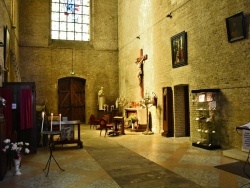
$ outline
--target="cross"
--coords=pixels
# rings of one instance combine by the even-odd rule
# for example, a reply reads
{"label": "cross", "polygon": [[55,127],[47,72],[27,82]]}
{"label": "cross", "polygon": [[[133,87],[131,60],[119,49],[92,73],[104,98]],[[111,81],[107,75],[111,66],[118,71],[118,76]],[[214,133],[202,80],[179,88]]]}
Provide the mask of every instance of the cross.
{"label": "cross", "polygon": [[138,67],[138,71],[137,76],[139,80],[140,92],[141,97],[143,98],[144,87],[143,86],[143,65],[145,60],[147,60],[147,54],[143,55],[143,49],[141,49],[140,52],[140,56],[137,58],[135,63],[136,63]]}

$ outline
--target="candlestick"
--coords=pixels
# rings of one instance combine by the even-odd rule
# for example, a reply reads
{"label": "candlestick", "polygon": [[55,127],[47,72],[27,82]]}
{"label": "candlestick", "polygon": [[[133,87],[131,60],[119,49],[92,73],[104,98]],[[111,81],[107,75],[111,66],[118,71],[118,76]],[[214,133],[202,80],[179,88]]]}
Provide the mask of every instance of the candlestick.
{"label": "candlestick", "polygon": [[41,132],[43,132],[43,128],[44,120],[44,112],[42,112],[42,123]]}
{"label": "candlestick", "polygon": [[59,122],[60,126],[60,132],[61,130],[61,114],[59,114],[59,118],[60,124]]}
{"label": "candlestick", "polygon": [[53,117],[53,113],[51,113],[51,130],[52,132],[52,127]]}

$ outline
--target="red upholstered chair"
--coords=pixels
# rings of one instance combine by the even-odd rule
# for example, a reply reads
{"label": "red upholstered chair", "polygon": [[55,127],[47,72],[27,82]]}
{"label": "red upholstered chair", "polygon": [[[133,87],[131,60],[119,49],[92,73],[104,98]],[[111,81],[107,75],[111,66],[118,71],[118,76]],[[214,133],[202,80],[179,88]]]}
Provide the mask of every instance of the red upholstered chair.
{"label": "red upholstered chair", "polygon": [[90,125],[90,130],[93,125],[97,130],[97,125],[99,125],[100,121],[100,120],[96,118],[94,114],[90,114],[92,115],[90,116],[88,124]]}
{"label": "red upholstered chair", "polygon": [[105,117],[101,119],[100,122],[100,135],[101,137],[102,130],[105,129],[105,138],[106,136],[106,135],[109,129],[113,129],[113,124],[108,124],[108,122],[105,118]]}

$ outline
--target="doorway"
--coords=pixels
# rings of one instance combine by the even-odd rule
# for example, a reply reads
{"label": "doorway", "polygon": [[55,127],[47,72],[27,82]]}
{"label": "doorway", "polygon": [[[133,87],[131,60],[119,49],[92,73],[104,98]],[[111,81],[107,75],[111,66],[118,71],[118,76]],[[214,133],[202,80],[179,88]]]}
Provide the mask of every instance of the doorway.
{"label": "doorway", "polygon": [[174,112],[175,130],[174,134],[176,138],[177,137],[190,136],[190,120],[189,101],[189,89],[188,85],[179,85],[174,87]]}
{"label": "doorway", "polygon": [[62,116],[63,117],[67,117],[69,121],[70,120],[79,120],[84,123],[85,123],[86,118],[85,117],[85,86],[86,80],[82,78],[74,77],[66,77],[58,80],[58,111]]}
{"label": "doorway", "polygon": [[163,103],[163,131],[162,136],[171,137],[175,136],[174,135],[174,126],[173,109],[173,95],[172,88],[170,87],[165,87],[162,89]]}

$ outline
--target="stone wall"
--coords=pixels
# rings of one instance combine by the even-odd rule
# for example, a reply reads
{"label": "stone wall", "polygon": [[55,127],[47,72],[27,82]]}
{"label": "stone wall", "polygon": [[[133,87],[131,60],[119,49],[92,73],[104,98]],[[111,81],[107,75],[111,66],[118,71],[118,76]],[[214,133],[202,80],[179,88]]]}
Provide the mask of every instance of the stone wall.
{"label": "stone wall", "polygon": [[18,68],[18,70],[13,66],[14,62],[18,64],[19,62],[19,48],[18,44],[19,38],[19,29],[17,26],[19,23],[18,19],[19,9],[18,10],[19,5],[19,1],[17,0],[1,0],[0,3],[0,13],[1,11],[0,20],[0,42],[4,42],[4,28],[7,27],[9,35],[9,46],[8,55],[6,60],[4,60],[4,47],[0,47],[0,63],[1,67],[0,82],[0,86],[2,86],[2,82],[7,81],[17,81],[16,72],[20,70]]}
{"label": "stone wall", "polygon": [[86,114],[87,121],[92,113],[97,115],[97,93],[103,85],[106,96],[106,101],[109,106],[114,105],[118,94],[119,87],[118,82],[118,62],[117,39],[117,0],[106,1],[100,0],[91,0],[91,14],[92,18],[91,23],[91,42],[55,41],[50,40],[50,0],[20,0],[20,12],[19,16],[20,24],[20,68],[22,81],[30,81],[36,83],[37,95],[38,100],[47,102],[48,111],[57,113],[58,100],[57,85],[58,79],[71,76],[72,66],[75,73],[73,76],[86,79],[85,96]]}
{"label": "stone wall", "polygon": [[[9,28],[11,39],[10,45],[15,54],[16,60],[19,66],[22,81],[36,82],[37,100],[47,100],[49,111],[57,112],[57,79],[70,76],[73,61],[75,76],[86,79],[86,118],[92,113],[97,113],[97,93],[102,85],[105,89],[109,105],[114,104],[117,97],[127,98],[129,102],[141,100],[137,76],[136,58],[140,55],[141,48],[148,57],[144,64],[144,89],[150,93],[154,92],[158,97],[158,107],[150,107],[153,123],[153,132],[162,133],[162,87],[172,87],[186,85],[190,90],[217,88],[221,90],[221,95],[219,103],[221,116],[220,123],[220,144],[225,148],[241,148],[241,136],[236,133],[235,127],[249,122],[250,81],[247,76],[249,72],[250,43],[249,38],[231,43],[227,42],[226,18],[243,11],[247,22],[248,37],[249,30],[250,0],[230,0],[224,1],[216,0],[212,1],[208,0],[201,2],[197,0],[159,0],[155,1],[145,0],[126,1],[120,0],[92,0],[91,40],[89,43],[79,42],[50,41],[50,0],[14,0],[14,18],[13,14],[11,0],[0,0],[0,13],[0,43],[3,38],[3,28],[6,24]],[[172,68],[171,37],[183,31],[187,32],[188,65],[177,68]],[[189,98],[191,141],[196,133],[194,120],[196,115],[193,109],[192,97]],[[7,67],[9,71],[7,77],[9,81],[16,81],[15,69],[12,63],[8,62]],[[175,122],[179,122],[182,117],[174,114]],[[3,48],[0,47],[0,59],[3,60],[2,53]],[[174,103],[177,107],[178,100],[174,98]],[[177,128],[182,131],[180,123]],[[171,13],[171,18],[165,16]]]}
{"label": "stone wall", "polygon": [[[145,90],[156,93],[159,97],[157,108],[152,108],[153,122],[153,128],[155,132],[162,132],[162,126],[162,88],[168,86],[172,87],[180,85],[188,85],[189,90],[204,89],[217,88],[221,89],[221,98],[220,102],[221,116],[221,127],[220,143],[224,148],[241,147],[241,136],[236,133],[235,127],[249,122],[250,82],[247,76],[249,72],[250,43],[248,38],[240,41],[229,43],[227,39],[227,32],[225,19],[233,15],[243,11],[247,22],[247,30],[249,36],[249,25],[250,1],[246,0],[229,0],[225,1],[215,0],[216,1],[205,0],[201,2],[196,0],[188,0],[152,1],[146,0],[126,1],[118,0],[118,26],[119,30],[118,34],[119,42],[119,79],[120,93],[128,97],[132,101],[138,101],[140,98],[136,75],[137,71],[136,66],[134,62],[139,55],[139,50],[143,49],[144,53],[149,55],[144,64],[144,76]],[[170,46],[171,37],[183,31],[187,32],[188,65],[177,68],[172,68],[171,44]],[[194,134],[194,121],[195,115],[192,109],[192,101],[190,97],[190,114],[191,140]],[[175,113],[175,122],[178,122],[178,117]],[[171,12],[172,18],[166,17]],[[140,35],[140,39],[136,38]]]}

